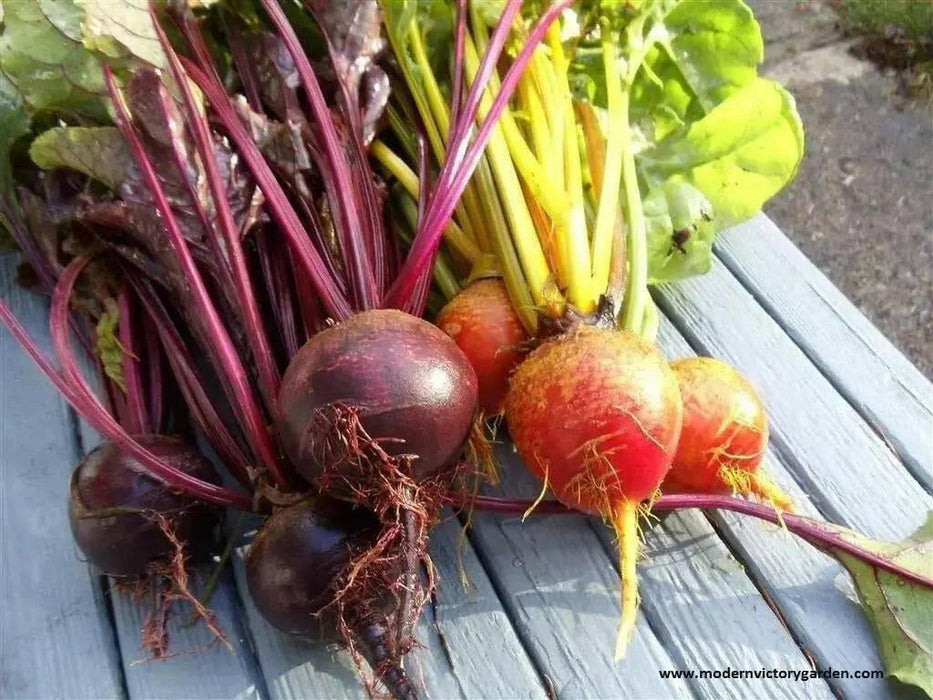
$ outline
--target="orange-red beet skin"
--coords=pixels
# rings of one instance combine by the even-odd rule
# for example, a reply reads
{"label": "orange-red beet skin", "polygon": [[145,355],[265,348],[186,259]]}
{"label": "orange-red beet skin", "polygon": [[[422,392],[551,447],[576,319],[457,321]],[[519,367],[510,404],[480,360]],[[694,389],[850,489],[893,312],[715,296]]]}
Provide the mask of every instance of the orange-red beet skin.
{"label": "orange-red beet skin", "polygon": [[669,366],[652,345],[634,335],[617,331],[585,327],[540,346],[520,365],[513,376],[505,404],[505,413],[510,433],[527,467],[541,479],[545,479],[564,504],[604,515],[623,501],[635,502],[649,498],[660,485],[671,464],[681,428],[682,408],[677,382]]}
{"label": "orange-red beet skin", "polygon": [[523,356],[512,349],[527,340],[527,334],[512,306],[504,284],[499,279],[484,279],[473,283],[448,303],[437,317],[436,324],[453,339],[468,358],[476,373],[479,384],[479,403],[485,415],[499,415],[502,411],[510,374]]}
{"label": "orange-red beet skin", "polygon": [[730,365],[712,358],[691,358],[673,362],[671,366],[679,382],[684,408],[683,428],[672,468],[665,482],[665,490],[673,492],[728,493],[733,492],[734,484],[723,480],[723,470],[754,472],[761,466],[768,440],[768,419],[761,401],[751,384]]}

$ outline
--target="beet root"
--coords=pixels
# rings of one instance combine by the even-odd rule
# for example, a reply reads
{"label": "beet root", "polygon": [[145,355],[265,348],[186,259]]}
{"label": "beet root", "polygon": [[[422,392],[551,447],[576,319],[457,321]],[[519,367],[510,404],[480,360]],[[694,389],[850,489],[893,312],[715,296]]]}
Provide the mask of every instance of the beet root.
{"label": "beet root", "polygon": [[381,310],[364,312],[310,339],[293,358],[285,374],[278,399],[279,418],[277,425],[283,448],[298,472],[310,482],[320,486],[322,477],[340,472],[343,479],[352,479],[346,467],[361,460],[359,440],[376,442],[389,457],[398,458],[410,478],[421,481],[456,463],[469,436],[477,410],[478,392],[476,375],[465,355],[447,335],[427,322],[396,310]]}
{"label": "beet root", "polygon": [[402,653],[395,645],[395,635],[389,632],[399,621],[391,615],[393,599],[391,589],[398,578],[398,564],[380,556],[380,525],[373,513],[325,498],[318,498],[276,511],[260,529],[246,557],[246,578],[251,597],[261,614],[277,629],[320,642],[338,642],[347,647],[359,664],[361,656],[368,660],[375,674],[396,698],[410,700],[418,696],[398,660]]}
{"label": "beet root", "polygon": [[[174,556],[176,549],[165,533],[165,525],[170,524],[175,536],[184,544],[189,558],[204,557],[216,543],[216,527],[220,514],[218,509],[180,494],[153,477],[146,468],[111,442],[104,442],[79,462],[73,470],[70,487],[69,514],[73,536],[79,548],[91,563],[108,575],[128,577],[145,575],[153,563]],[[212,466],[194,448],[177,438],[159,435],[146,435],[133,438],[141,445],[177,469],[203,480],[218,483],[219,478]]]}

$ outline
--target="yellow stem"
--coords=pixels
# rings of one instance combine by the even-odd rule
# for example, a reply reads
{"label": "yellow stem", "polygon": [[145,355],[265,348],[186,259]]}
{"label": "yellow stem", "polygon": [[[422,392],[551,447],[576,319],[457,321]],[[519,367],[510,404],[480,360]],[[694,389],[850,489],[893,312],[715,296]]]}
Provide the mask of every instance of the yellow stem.
{"label": "yellow stem", "polygon": [[[492,130],[486,151],[498,189],[502,206],[508,220],[509,228],[528,286],[535,304],[544,307],[550,271],[547,261],[537,236],[504,135],[501,120]],[[474,80],[478,69],[478,60],[473,47],[472,52],[475,63],[470,58],[472,45],[468,38],[466,43],[465,64],[470,80]],[[484,118],[492,105],[488,93],[484,93],[480,107],[480,117]]]}
{"label": "yellow stem", "polygon": [[[613,237],[619,203],[624,143],[624,134],[621,129],[609,128],[606,137],[606,155],[599,193],[599,202],[592,243],[592,286],[597,295],[603,293],[608,288]],[[624,106],[621,81],[611,77],[606,81],[608,104],[609,124],[619,124],[626,116],[620,113]],[[610,76],[617,76],[618,50],[611,34],[607,33],[602,47],[605,75]]]}
{"label": "yellow stem", "polygon": [[[557,183],[551,181],[545,169],[535,156],[518,126],[511,109],[507,108],[502,113],[498,126],[507,145],[513,164],[533,195],[543,207],[553,221],[565,221],[569,204],[566,194]],[[479,66],[479,56],[471,39],[467,37],[465,42],[464,63],[470,80],[474,80]],[[480,102],[479,118],[484,120],[492,103],[487,91]],[[499,79],[494,75],[490,78],[488,89],[494,93],[499,90]]]}
{"label": "yellow stem", "polygon": [[[433,73],[424,45],[419,27],[413,25],[408,34],[414,60],[418,66],[427,101],[426,107],[430,110],[430,115],[422,115],[423,120],[430,122],[443,142],[433,147],[438,161],[442,161],[446,155],[446,142],[449,136],[450,122],[450,113],[445,99]],[[457,218],[466,230],[471,239],[477,243],[482,250],[489,251],[489,239],[484,226],[484,218],[471,181],[457,205]]]}
{"label": "yellow stem", "polygon": [[[390,172],[417,202],[419,195],[419,179],[409,166],[381,141],[374,141],[370,150],[372,156]],[[483,254],[480,250],[459,227],[455,222],[449,221],[444,233],[445,240],[454,250],[471,264],[475,263]]]}
{"label": "yellow stem", "polygon": [[621,660],[625,655],[635,628],[638,606],[638,595],[636,566],[640,542],[637,529],[638,504],[632,501],[623,501],[611,515],[612,523],[618,540],[619,554],[619,568],[621,579],[621,615],[615,649],[615,661]]}

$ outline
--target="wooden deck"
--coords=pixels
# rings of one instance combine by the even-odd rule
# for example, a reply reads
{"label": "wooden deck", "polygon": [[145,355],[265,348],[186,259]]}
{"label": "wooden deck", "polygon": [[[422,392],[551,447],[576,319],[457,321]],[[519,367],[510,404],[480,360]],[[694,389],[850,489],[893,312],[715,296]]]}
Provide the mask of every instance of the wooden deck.
{"label": "wooden deck", "polygon": [[[839,565],[776,528],[729,514],[686,512],[670,516],[648,534],[646,556],[639,569],[643,602],[636,635],[626,661],[614,664],[611,654],[619,610],[612,538],[600,523],[582,516],[536,517],[522,524],[517,518],[478,514],[460,553],[473,587],[465,592],[457,572],[459,523],[449,519],[432,536],[432,553],[442,578],[434,601],[426,609],[418,632],[424,647],[413,654],[408,668],[428,698],[832,698],[914,698],[908,687],[884,679],[782,680],[662,679],[659,670],[832,669],[851,672],[881,669],[873,638]],[[661,348],[671,358],[697,353],[726,359],[750,377],[764,397],[773,423],[768,468],[805,513],[819,515],[877,537],[899,539],[916,530],[933,504],[933,387],[765,217],[761,216],[721,237],[711,274],[657,291],[656,299],[663,313]],[[0,698],[366,698],[346,655],[281,635],[262,621],[248,599],[239,552],[211,603],[235,650],[218,647],[196,652],[210,640],[204,630],[179,623],[172,628],[175,657],[165,662],[142,662],[139,632],[143,610],[81,561],[70,538],[65,506],[69,468],[95,440],[4,331],[0,332]],[[46,305],[13,284],[14,259],[0,260],[0,292],[36,337],[48,341]],[[508,494],[536,494],[537,487],[503,446]]]}

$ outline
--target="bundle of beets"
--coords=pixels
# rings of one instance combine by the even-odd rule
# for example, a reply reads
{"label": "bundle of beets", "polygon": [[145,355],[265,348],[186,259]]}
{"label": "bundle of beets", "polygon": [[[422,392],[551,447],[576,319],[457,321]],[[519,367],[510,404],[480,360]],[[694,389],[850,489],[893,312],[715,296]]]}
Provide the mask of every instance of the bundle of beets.
{"label": "bundle of beets", "polygon": [[[933,581],[897,549],[792,513],[792,502],[761,469],[768,440],[768,417],[753,387],[732,367],[707,357],[666,363],[654,345],[659,319],[647,285],[705,271],[715,230],[753,213],[794,175],[802,153],[802,135],[791,97],[773,83],[725,66],[734,83],[679,102],[684,75],[669,64],[693,60],[706,71],[704,31],[721,36],[717,18],[732,16],[739,47],[719,59],[755,64],[758,27],[742,2],[724,0],[711,18],[680,2],[582,3],[568,40],[567,0],[522,15],[519,0],[492,11],[486,4],[304,0],[306,12],[290,3],[244,1],[199,14],[173,4],[145,15],[160,67],[133,60],[105,62],[101,75],[115,126],[57,126],[32,139],[29,155],[42,169],[19,168],[15,188],[0,178],[0,217],[29,264],[23,280],[51,297],[52,362],[0,300],[0,318],[79,414],[105,438],[72,472],[69,507],[74,538],[90,562],[115,578],[163,581],[165,601],[185,599],[221,638],[212,616],[188,587],[185,565],[217,554],[224,508],[265,516],[246,558],[246,579],[255,604],[267,620],[285,632],[342,645],[397,698],[417,695],[402,662],[415,643],[412,630],[435,582],[426,542],[445,504],[525,514],[584,512],[601,515],[618,533],[622,591],[617,656],[623,656],[636,621],[638,529],[650,513],[685,508],[725,508],[778,523],[844,562],[858,582],[862,566],[928,592]],[[495,475],[487,436],[502,415],[525,465],[543,482],[535,502],[475,495],[479,477]],[[761,152],[759,138],[782,139],[787,148],[762,166],[771,178],[763,183],[748,158],[728,191],[716,185],[735,151]],[[722,142],[710,153],[703,139],[752,102],[764,104],[750,119],[749,142]],[[165,635],[147,628],[147,641],[156,656],[165,654]],[[13,126],[0,101],[0,130]],[[435,47],[425,48],[431,31],[445,34]]]}

